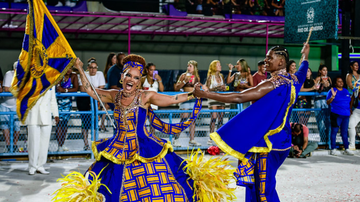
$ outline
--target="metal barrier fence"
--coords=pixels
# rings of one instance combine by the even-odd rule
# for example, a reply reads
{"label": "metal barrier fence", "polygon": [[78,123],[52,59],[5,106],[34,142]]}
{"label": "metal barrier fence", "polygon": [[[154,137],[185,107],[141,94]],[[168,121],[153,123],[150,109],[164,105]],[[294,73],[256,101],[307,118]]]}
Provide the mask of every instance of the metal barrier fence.
{"label": "metal barrier fence", "polygon": [[[59,110],[59,114],[61,120],[57,126],[53,120],[53,124],[49,147],[49,154],[91,154],[92,159],[93,157],[91,150],[91,141],[112,137],[114,132],[111,124],[105,115],[105,111],[99,110],[97,102],[85,93],[57,93],[57,98],[71,98],[72,102],[80,97],[86,97],[89,99],[90,111],[75,111],[72,109],[65,111]],[[237,109],[212,110],[206,109],[207,104],[204,100],[202,109],[195,123],[195,131],[187,129],[179,135],[179,147],[174,147],[175,150],[182,150],[195,147],[196,148],[206,149],[214,143],[208,140],[211,128],[215,126],[214,131],[224,123],[224,124],[242,110],[242,104],[237,104]],[[323,109],[298,109],[294,108],[289,122],[298,122],[307,125],[309,129],[309,141],[316,141],[320,145],[329,145],[329,122],[326,121],[327,115]],[[9,122],[5,123],[1,121],[1,126],[5,124],[9,126],[9,135],[5,134],[4,130],[0,131],[0,149],[0,156],[27,155],[27,129],[25,125],[20,125],[20,131],[18,136],[14,131],[16,120],[16,112],[0,112],[0,116],[9,116]],[[175,106],[162,110],[156,110],[155,113],[164,121],[170,123],[175,123],[180,122],[185,114],[193,110],[180,110]],[[172,142],[175,136],[165,134],[155,131],[155,135],[161,138],[166,139]],[[217,119],[215,124],[212,124],[211,118],[212,112],[222,116],[222,122]],[[190,136],[194,136],[195,141],[200,145],[189,145]],[[320,95],[317,93],[300,93],[300,95],[309,96]],[[13,96],[9,93],[0,93],[0,97]],[[337,135],[337,143],[342,144],[341,136]],[[163,94],[174,95],[180,92],[166,92]],[[151,131],[148,120],[146,124],[148,130]],[[355,131],[360,132],[360,127],[357,127]],[[108,111],[111,115],[113,119],[113,111]]]}

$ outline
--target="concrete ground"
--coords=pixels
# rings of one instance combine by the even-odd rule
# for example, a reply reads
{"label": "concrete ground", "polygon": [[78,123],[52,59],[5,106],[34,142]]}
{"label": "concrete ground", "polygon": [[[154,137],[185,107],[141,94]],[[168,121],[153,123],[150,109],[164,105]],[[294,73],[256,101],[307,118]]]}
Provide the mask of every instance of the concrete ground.
{"label": "concrete ground", "polygon": [[[304,159],[294,159],[288,158],[280,168],[277,175],[277,190],[281,201],[322,201],[326,202],[339,201],[360,201],[360,151],[356,152],[355,156],[348,156],[344,155],[334,156],[330,156],[327,151],[316,151],[312,157]],[[50,171],[50,175],[46,175],[36,174],[33,176],[28,175],[27,166],[27,162],[10,162],[0,161],[0,201],[13,202],[23,201],[30,202],[44,202],[51,201],[52,193],[61,186],[56,180],[62,176],[59,174],[67,174],[73,170],[83,173],[91,164],[95,160],[79,159],[68,159],[66,160],[56,160],[45,165],[46,169]],[[244,201],[244,189],[239,187],[236,192],[238,198],[233,201]],[[236,165],[235,158],[233,165]]]}

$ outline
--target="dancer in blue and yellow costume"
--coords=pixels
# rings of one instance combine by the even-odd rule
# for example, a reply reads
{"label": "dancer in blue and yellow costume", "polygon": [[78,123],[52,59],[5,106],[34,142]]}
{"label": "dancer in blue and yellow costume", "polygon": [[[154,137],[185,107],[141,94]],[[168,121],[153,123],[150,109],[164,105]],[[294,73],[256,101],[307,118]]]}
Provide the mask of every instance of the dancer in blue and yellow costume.
{"label": "dancer in blue and yellow costume", "polygon": [[239,93],[219,94],[200,90],[201,84],[196,86],[194,93],[196,97],[210,98],[221,102],[232,103],[242,103],[250,101],[257,101],[228,122],[216,132],[210,135],[217,145],[225,152],[237,158],[240,162],[237,171],[234,173],[239,186],[246,186],[246,201],[262,201],[275,202],[279,200],[276,190],[276,172],[288,155],[291,144],[291,128],[289,122],[293,105],[300,90],[305,80],[308,67],[308,62],[309,46],[306,42],[302,50],[302,62],[298,71],[294,74],[288,74],[286,71],[286,64],[289,60],[289,56],[288,52],[284,47],[278,46],[272,47],[266,55],[265,62],[266,70],[271,73],[272,77],[264,81],[257,86],[245,91]]}
{"label": "dancer in blue and yellow costume", "polygon": [[[114,118],[116,122],[117,132],[113,137],[93,142],[92,149],[96,160],[87,172],[91,175],[89,179],[93,183],[101,178],[101,183],[107,186],[100,186],[98,192],[104,196],[107,202],[147,201],[190,202],[199,200],[198,194],[194,194],[194,182],[189,175],[186,162],[173,152],[171,143],[155,136],[146,129],[145,122],[148,117],[154,129],[169,134],[177,134],[184,130],[194,122],[201,108],[201,99],[196,100],[192,114],[187,121],[176,124],[168,124],[161,121],[151,109],[150,104],[154,104],[158,106],[166,106],[194,99],[193,93],[187,93],[171,96],[159,94],[155,92],[140,90],[136,87],[140,84],[140,80],[146,61],[140,56],[131,54],[122,59],[123,73],[121,79],[123,90],[109,90],[95,89],[103,103],[115,103]],[[72,180],[68,180],[68,189],[58,190],[54,201],[61,201],[65,200],[76,201],[80,195],[86,192],[94,195],[93,191],[86,191],[83,187],[87,186],[92,190],[96,191],[97,187],[93,189],[81,174],[71,179],[83,179],[84,185],[73,186]],[[96,99],[97,97],[84,73],[81,60],[77,59],[75,66],[79,71],[81,80],[86,91],[89,95]],[[81,200],[86,201],[87,196],[83,196]],[[69,174],[65,179],[73,174]]]}

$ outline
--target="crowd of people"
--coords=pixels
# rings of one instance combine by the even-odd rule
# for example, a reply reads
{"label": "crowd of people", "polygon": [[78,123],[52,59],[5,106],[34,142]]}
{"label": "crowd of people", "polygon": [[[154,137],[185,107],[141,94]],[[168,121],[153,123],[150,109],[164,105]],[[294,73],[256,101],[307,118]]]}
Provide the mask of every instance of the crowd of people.
{"label": "crowd of people", "polygon": [[[359,85],[358,62],[351,62],[351,71],[345,80],[349,89],[342,91],[343,83],[342,77],[337,77],[333,82],[329,76],[326,65],[320,65],[317,76],[313,79],[311,68],[307,70],[306,78],[300,92],[319,92],[318,96],[299,96],[294,108],[319,108],[321,111],[315,111],[316,120],[321,142],[330,142],[331,154],[339,154],[336,150],[336,134],[340,127],[346,154],[352,154],[351,150],[355,149],[356,132],[355,128],[358,123],[360,111],[358,103],[358,89]],[[252,75],[247,60],[240,58],[235,65],[227,64],[229,69],[227,75],[221,74],[222,68],[221,63],[218,59],[211,62],[208,69],[207,78],[200,78],[198,71],[198,63],[194,60],[188,61],[187,69],[178,78],[174,86],[174,91],[192,92],[196,83],[203,80],[210,91],[219,92],[229,90],[229,85],[233,86],[234,91],[240,92],[256,86],[271,76],[266,71],[264,60],[258,62],[258,71]],[[85,74],[90,82],[95,88],[120,90],[122,86],[120,76],[123,68],[120,61],[127,55],[121,52],[116,54],[111,52],[107,58],[103,71],[98,70],[99,66],[95,57],[87,59]],[[165,87],[154,63],[147,63],[140,81],[139,88],[148,91],[163,92]],[[81,92],[86,92],[76,69],[69,69],[56,86],[56,92],[60,93]],[[59,153],[69,149],[64,145],[68,129],[70,114],[59,115],[59,121],[56,126],[56,135]],[[84,144],[83,150],[90,150],[90,145],[88,140],[89,130],[91,126],[91,114],[81,114],[81,133]],[[10,116],[3,114],[0,118],[1,123],[0,127],[3,131],[6,143],[5,152],[10,152],[10,137],[9,124]],[[210,117],[209,134],[223,126],[224,112],[212,112]],[[298,111],[292,120],[296,126],[298,132],[300,125],[307,127],[311,111]],[[73,109],[71,96],[58,96],[57,104],[59,112],[69,112]],[[16,112],[16,99],[12,97],[4,97],[0,105],[0,112]],[[91,111],[90,97],[76,97],[77,109],[81,111]],[[1,91],[8,93],[15,70],[11,70],[6,73],[3,79]],[[14,119],[14,130],[13,151],[18,152],[17,142],[19,138],[20,128],[20,122],[15,114]],[[190,125],[189,136],[189,146],[203,146],[195,140],[195,121]],[[208,108],[214,110],[225,109],[225,103],[214,100],[208,99]],[[179,110],[191,110],[196,100],[189,100],[179,104]],[[297,70],[295,61],[291,60],[287,63],[286,70],[289,74],[295,74]],[[184,147],[179,140],[180,134],[174,134],[173,147]],[[105,124],[105,114],[100,118],[101,122],[99,131],[107,131]],[[105,110],[114,110],[114,104],[105,102]],[[185,121],[191,113],[181,113],[181,122]],[[242,103],[244,110],[256,101]],[[298,145],[297,149],[305,150],[307,146]],[[308,132],[296,133],[301,136],[307,136]],[[213,145],[213,141],[209,138],[207,142],[209,146]],[[151,104],[152,109],[157,110],[158,106]],[[295,157],[303,157],[306,155],[291,155]],[[150,125],[150,129],[153,134],[155,129]],[[236,104],[230,104],[231,108],[236,108]],[[100,106],[98,110],[104,110]],[[350,138],[348,142],[348,133]]]}
{"label": "crowd of people", "polygon": [[175,8],[181,11],[185,11],[189,13],[196,14],[203,14],[206,16],[218,15],[231,14],[258,15],[271,16],[284,16],[285,12],[284,10],[285,4],[285,0],[174,0]]}

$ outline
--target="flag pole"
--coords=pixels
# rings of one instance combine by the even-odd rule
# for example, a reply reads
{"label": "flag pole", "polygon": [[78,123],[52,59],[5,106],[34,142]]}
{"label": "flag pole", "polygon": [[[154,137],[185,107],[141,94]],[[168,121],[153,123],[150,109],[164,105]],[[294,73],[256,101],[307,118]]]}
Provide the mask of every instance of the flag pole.
{"label": "flag pole", "polygon": [[[311,27],[309,31],[308,37],[305,44],[308,44],[309,41],[313,30],[313,27]],[[303,60],[303,58],[301,58],[299,64],[300,66]]]}
{"label": "flag pole", "polygon": [[106,114],[111,122],[112,125],[115,130],[116,128],[116,127],[113,121],[105,107],[98,94],[95,89],[95,88],[91,82],[89,82],[91,87],[93,90],[98,99],[98,100],[103,108],[105,109]]}

